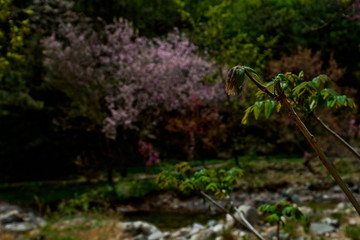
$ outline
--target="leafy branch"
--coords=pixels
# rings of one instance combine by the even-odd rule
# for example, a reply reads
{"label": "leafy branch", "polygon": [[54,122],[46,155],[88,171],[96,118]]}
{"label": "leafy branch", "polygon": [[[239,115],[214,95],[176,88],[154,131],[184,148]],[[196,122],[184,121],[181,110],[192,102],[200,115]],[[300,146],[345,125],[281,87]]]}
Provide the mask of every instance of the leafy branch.
{"label": "leafy branch", "polygon": [[[293,105],[298,106],[299,105],[295,98],[293,99],[287,97],[286,93],[293,93],[296,91],[297,95],[293,95],[294,97],[299,96],[300,93],[305,93],[311,88],[317,90],[321,86],[322,80],[320,77],[310,82],[302,83],[291,88],[289,83],[295,83],[290,81],[292,75],[286,74],[279,74],[272,83],[266,86],[259,82],[258,74],[252,68],[241,66],[235,66],[229,72],[226,84],[226,89],[230,95],[231,91],[237,94],[241,93],[242,87],[245,80],[248,79],[254,83],[263,93],[279,103],[284,107],[290,117],[305,137],[319,157],[323,164],[335,181],[341,188],[352,204],[360,216],[360,206],[359,204],[334,167],[320,148],[315,138],[307,128],[294,109]],[[323,89],[320,94],[314,94],[318,97],[313,97],[310,105],[315,106],[316,103],[321,103],[321,100],[326,100],[326,104],[330,106],[330,107],[345,106],[355,109],[357,107],[352,100],[348,100],[347,96],[337,96],[333,90],[325,88],[328,90]],[[267,88],[272,85],[273,93]],[[249,114],[250,110],[246,111],[245,116]],[[254,115],[258,115],[254,110]]]}
{"label": "leafy branch", "polygon": [[[279,81],[282,90],[288,99],[290,99],[293,103],[293,107],[298,111],[302,112],[304,117],[311,116],[320,123],[320,125],[332,135],[356,156],[360,159],[360,154],[348,143],[323,122],[315,113],[317,109],[323,106],[332,109],[336,109],[341,108],[350,111],[356,111],[357,107],[353,100],[344,95],[339,95],[333,90],[327,87],[330,83],[330,81],[326,75],[320,75],[314,78],[310,81],[304,81],[303,72],[298,75],[290,73],[280,74],[273,80],[265,85],[274,91],[274,86],[275,82]],[[276,105],[276,101],[267,99],[267,100],[258,101],[256,102],[246,110],[245,115],[242,120],[242,124],[247,124],[250,113],[253,112],[255,119],[258,119],[262,111],[264,112],[266,118],[270,117]],[[262,98],[266,93],[261,90],[256,94]],[[276,108],[278,113],[281,108],[281,104],[279,103]]]}

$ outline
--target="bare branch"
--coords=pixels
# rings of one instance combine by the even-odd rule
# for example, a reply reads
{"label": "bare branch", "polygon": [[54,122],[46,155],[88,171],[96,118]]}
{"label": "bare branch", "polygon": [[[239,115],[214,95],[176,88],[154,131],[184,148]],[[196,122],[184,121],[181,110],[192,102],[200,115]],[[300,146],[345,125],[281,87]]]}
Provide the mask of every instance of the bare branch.
{"label": "bare branch", "polygon": [[219,204],[208,195],[205,192],[201,191],[200,193],[208,200],[213,204],[224,212],[228,214],[238,223],[243,226],[249,231],[253,233],[257,238],[261,240],[265,240],[256,230],[253,226],[249,223],[241,212],[239,212],[240,220],[234,216],[231,212]]}

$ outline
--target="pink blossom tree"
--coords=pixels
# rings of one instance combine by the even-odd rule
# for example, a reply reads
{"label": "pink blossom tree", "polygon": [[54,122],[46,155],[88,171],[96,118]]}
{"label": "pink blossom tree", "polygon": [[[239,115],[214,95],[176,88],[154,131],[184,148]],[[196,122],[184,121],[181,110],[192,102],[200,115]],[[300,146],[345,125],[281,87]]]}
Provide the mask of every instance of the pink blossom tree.
{"label": "pink blossom tree", "polygon": [[109,138],[115,138],[118,127],[135,128],[137,123],[148,119],[147,124],[155,124],[163,112],[177,111],[180,113],[184,110],[191,98],[195,96],[206,104],[217,101],[226,94],[220,94],[221,88],[216,85],[210,85],[204,82],[204,77],[214,73],[212,63],[205,60],[196,54],[196,47],[176,31],[168,35],[166,39],[156,39],[150,40],[138,36],[137,32],[133,31],[131,24],[124,20],[119,20],[106,27],[107,43],[102,46],[105,56],[101,58],[101,63],[104,67],[108,80],[114,83],[113,87],[109,90],[106,100],[111,114],[106,117],[103,130]]}
{"label": "pink blossom tree", "polygon": [[128,129],[135,130],[143,135],[155,127],[159,121],[166,113],[173,112],[180,115],[186,113],[185,108],[192,97],[196,96],[203,105],[210,108],[225,96],[221,87],[206,82],[206,77],[214,73],[212,64],[196,54],[196,47],[176,31],[163,39],[149,39],[140,37],[129,22],[120,19],[105,27],[105,31],[100,33],[94,30],[88,22],[81,22],[77,25],[67,24],[58,35],[54,34],[43,41],[45,58],[44,63],[49,70],[47,80],[55,87],[66,94],[73,102],[66,118],[79,117],[85,117],[88,121],[87,129],[101,133],[104,138],[105,145],[104,149],[110,157],[112,152],[107,142],[114,140],[124,143],[124,134]]}

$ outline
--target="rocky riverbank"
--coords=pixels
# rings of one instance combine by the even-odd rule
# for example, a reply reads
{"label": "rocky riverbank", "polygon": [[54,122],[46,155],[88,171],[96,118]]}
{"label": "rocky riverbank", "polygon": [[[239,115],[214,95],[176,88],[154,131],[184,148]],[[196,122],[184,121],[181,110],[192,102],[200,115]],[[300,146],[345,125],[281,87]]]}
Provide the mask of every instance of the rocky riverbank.
{"label": "rocky riverbank", "polygon": [[[32,212],[7,203],[0,203],[0,239],[8,240],[17,239],[53,239],[57,236],[72,240],[81,239],[91,240],[96,239],[161,240],[172,239],[177,240],[238,239],[248,239],[251,234],[235,224],[234,220],[229,215],[219,220],[211,219],[204,223],[199,223],[194,220],[192,224],[174,229],[163,229],[150,222],[138,221],[128,221],[112,219],[81,217],[60,220],[47,224],[44,219]],[[355,239],[360,232],[360,218],[346,200],[338,187],[331,187],[325,191],[313,190],[311,186],[294,186],[290,188],[282,189],[277,192],[266,191],[249,193],[236,191],[231,198],[219,202],[223,204],[231,202],[236,206],[241,206],[237,208],[244,213],[246,217],[266,239],[273,239],[276,234],[276,227],[269,225],[257,211],[257,207],[264,203],[274,203],[284,198],[290,200],[300,208],[302,212],[310,217],[311,223],[309,229],[305,229],[299,224],[287,224],[281,233],[282,239],[319,239],[323,236],[327,239]],[[148,201],[132,206],[128,205],[118,206],[118,211],[129,211],[142,210],[155,211],[162,208],[161,214],[166,214],[166,211],[203,211],[208,209],[208,205],[200,198],[181,199],[172,194],[167,193],[155,196]],[[359,199],[359,188],[353,184],[352,189]],[[211,211],[216,212],[218,208],[212,207]],[[176,216],[170,221],[177,221]]]}

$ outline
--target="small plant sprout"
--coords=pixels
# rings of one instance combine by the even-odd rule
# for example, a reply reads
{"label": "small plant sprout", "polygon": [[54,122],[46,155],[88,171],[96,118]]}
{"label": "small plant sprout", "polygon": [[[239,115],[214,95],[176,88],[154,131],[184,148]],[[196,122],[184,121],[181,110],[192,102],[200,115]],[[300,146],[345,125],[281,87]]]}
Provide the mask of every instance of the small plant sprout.
{"label": "small plant sprout", "polygon": [[[331,108],[336,108],[345,107],[355,111],[356,106],[352,99],[348,98],[344,95],[339,96],[336,92],[326,87],[327,78],[325,75],[321,75],[308,82],[294,81],[296,76],[290,73],[280,74],[271,82],[266,85],[260,82],[259,74],[254,70],[249,67],[243,66],[237,66],[230,69],[226,85],[226,89],[228,93],[240,94],[245,81],[249,80],[255,84],[259,89],[258,95],[271,98],[256,103],[246,110],[242,123],[247,123],[249,115],[252,111],[256,120],[263,110],[268,118],[277,104],[276,111],[280,111],[281,108],[285,108],[290,118],[291,118],[310,144],[324,165],[335,181],[341,188],[356,210],[360,216],[360,206],[359,204],[334,167],[320,148],[315,138],[307,128],[300,118],[295,110],[301,111],[305,115],[314,111],[318,106],[325,105]],[[302,79],[302,73],[300,73],[297,79]],[[305,99],[303,96],[307,96]]]}
{"label": "small plant sprout", "polygon": [[267,215],[266,220],[271,224],[276,224],[277,226],[277,239],[280,239],[280,225],[284,225],[284,219],[286,218],[290,218],[295,221],[301,221],[301,223],[306,227],[309,223],[309,218],[305,215],[295,206],[294,206],[289,202],[285,200],[282,200],[272,205],[266,204],[264,204],[259,207],[259,211],[264,213]]}

